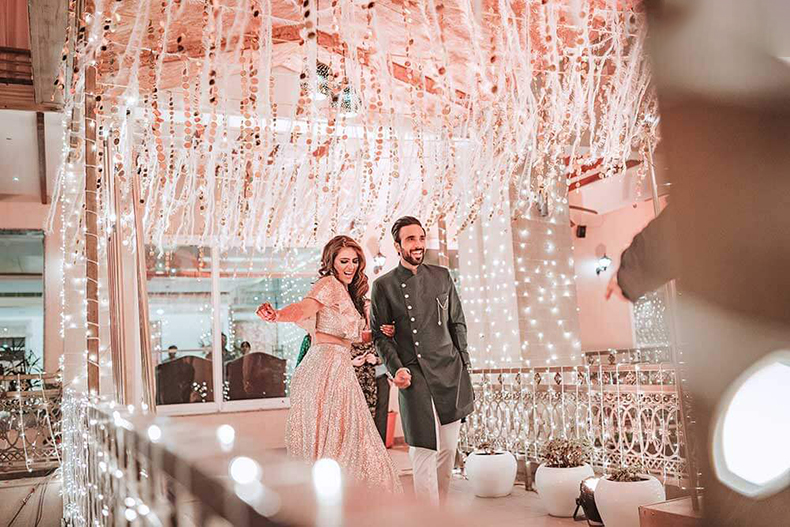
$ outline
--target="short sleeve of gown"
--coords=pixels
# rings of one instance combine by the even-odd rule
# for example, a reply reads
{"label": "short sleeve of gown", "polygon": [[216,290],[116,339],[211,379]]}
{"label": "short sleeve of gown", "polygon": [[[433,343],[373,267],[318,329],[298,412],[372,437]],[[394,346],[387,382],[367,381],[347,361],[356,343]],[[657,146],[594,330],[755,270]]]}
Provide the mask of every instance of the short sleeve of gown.
{"label": "short sleeve of gown", "polygon": [[330,276],[322,278],[315,283],[305,298],[310,298],[315,300],[324,306],[329,307],[334,307],[338,306],[340,299],[338,293],[338,289],[336,279]]}
{"label": "short sleeve of gown", "polygon": [[[312,288],[305,297],[313,299],[317,301],[324,306],[336,306],[338,302],[336,299],[337,295],[333,291],[335,288],[333,283],[334,277],[325,277],[320,279],[314,284]],[[295,323],[309,334],[314,336],[316,332],[316,316],[314,316]]]}

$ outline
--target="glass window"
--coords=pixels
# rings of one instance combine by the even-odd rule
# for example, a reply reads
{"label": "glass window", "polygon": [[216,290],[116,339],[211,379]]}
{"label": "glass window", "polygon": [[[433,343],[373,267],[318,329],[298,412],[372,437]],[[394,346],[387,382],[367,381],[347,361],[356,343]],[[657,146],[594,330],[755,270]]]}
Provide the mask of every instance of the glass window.
{"label": "glass window", "polygon": [[189,246],[175,246],[160,250],[154,247],[147,247],[146,259],[150,325],[152,344],[151,349],[154,356],[157,405],[214,402],[212,367],[213,310],[212,303],[211,250],[203,247]]}
{"label": "glass window", "polygon": [[42,372],[44,368],[44,283],[43,279],[44,267],[44,236],[42,231],[30,231],[0,230],[0,374],[26,374]]}
{"label": "glass window", "polygon": [[220,277],[220,313],[223,336],[223,393],[225,401],[287,397],[290,378],[306,332],[296,324],[271,324],[261,321],[254,313],[262,302],[269,302],[279,309],[304,297],[314,283],[319,253],[312,249],[269,250],[262,252],[236,249],[221,254],[219,259]]}

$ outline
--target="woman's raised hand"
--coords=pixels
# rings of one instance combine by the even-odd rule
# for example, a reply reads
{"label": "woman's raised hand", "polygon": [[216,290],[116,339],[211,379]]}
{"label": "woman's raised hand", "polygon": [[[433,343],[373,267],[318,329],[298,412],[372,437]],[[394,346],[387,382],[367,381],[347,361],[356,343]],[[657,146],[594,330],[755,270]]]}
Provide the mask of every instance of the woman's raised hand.
{"label": "woman's raised hand", "polygon": [[278,313],[276,309],[269,303],[262,303],[256,311],[256,315],[265,321],[270,322],[276,322],[278,317]]}
{"label": "woman's raised hand", "polygon": [[391,338],[395,335],[395,328],[394,324],[390,324],[388,325],[381,325],[380,328],[383,334],[388,337]]}

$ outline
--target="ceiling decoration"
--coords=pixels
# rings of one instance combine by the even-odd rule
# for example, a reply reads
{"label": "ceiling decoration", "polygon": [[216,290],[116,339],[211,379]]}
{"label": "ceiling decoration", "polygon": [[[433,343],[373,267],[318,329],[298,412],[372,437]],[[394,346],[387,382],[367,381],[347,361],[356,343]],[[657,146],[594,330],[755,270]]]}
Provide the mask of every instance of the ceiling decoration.
{"label": "ceiling decoration", "polygon": [[[292,247],[318,245],[337,232],[358,236],[371,226],[382,238],[395,216],[409,213],[431,224],[444,217],[457,233],[483,214],[494,215],[504,202],[516,217],[538,202],[544,207],[567,207],[568,177],[595,162],[602,178],[621,171],[629,159],[640,159],[655,143],[657,109],[643,48],[647,24],[639,2],[618,0],[394,0],[361,2],[349,0],[172,0],[94,0],[79,14],[71,2],[73,25],[69,38],[76,48],[70,84],[64,85],[69,131],[64,139],[65,163],[55,191],[66,224],[78,229],[83,211],[85,120],[78,116],[86,97],[97,100],[96,128],[110,147],[101,153],[100,204],[104,228],[117,222],[127,238],[131,233],[131,182],[139,176],[147,240],[160,246],[177,235],[217,241],[221,246]],[[121,214],[112,211],[109,178],[118,186]],[[96,88],[86,90],[85,72],[96,69]],[[636,168],[644,178],[647,163]]]}

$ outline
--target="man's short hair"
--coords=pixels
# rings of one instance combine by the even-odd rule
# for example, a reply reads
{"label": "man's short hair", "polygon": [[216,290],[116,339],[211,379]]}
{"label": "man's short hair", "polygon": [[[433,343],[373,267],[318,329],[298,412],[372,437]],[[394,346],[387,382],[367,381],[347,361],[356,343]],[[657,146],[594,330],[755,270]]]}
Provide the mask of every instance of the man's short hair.
{"label": "man's short hair", "polygon": [[391,231],[393,239],[399,244],[401,243],[400,234],[401,229],[407,226],[414,225],[420,226],[425,233],[425,230],[421,223],[417,218],[410,216],[405,216],[398,219],[393,225]]}

